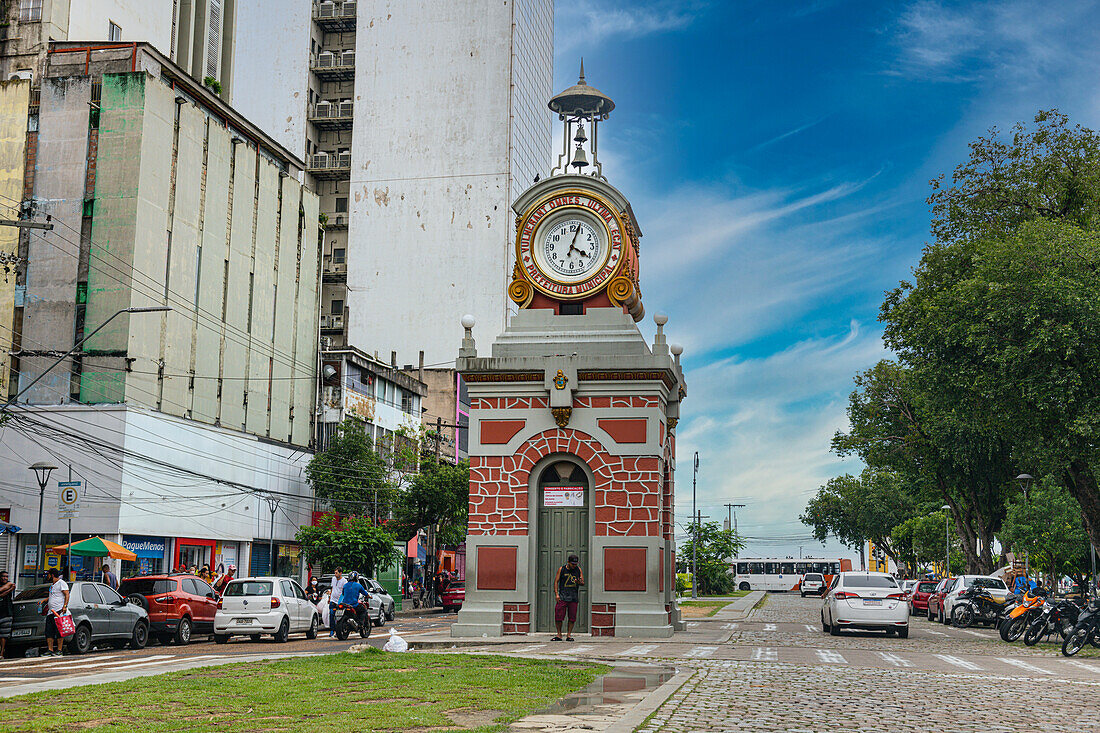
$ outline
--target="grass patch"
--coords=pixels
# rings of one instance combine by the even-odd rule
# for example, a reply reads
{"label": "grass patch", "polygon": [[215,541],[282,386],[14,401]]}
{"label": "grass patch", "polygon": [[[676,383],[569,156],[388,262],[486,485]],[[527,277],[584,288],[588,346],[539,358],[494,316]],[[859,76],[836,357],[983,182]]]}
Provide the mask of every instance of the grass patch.
{"label": "grass patch", "polygon": [[766,592],[760,599],[753,607],[755,609],[759,609],[766,605],[768,599],[768,595]]}
{"label": "grass patch", "polygon": [[546,707],[553,701],[588,684],[609,669],[605,666],[494,656],[415,654],[343,654],[256,662],[195,669],[101,685],[43,692],[0,700],[0,731],[117,731],[159,733],[186,731],[277,731],[315,733],[320,730],[361,731],[501,731],[509,723]]}
{"label": "grass patch", "polygon": [[679,604],[682,618],[703,618],[712,616],[725,606],[729,605],[730,601],[726,600],[718,601],[696,600],[680,601]]}

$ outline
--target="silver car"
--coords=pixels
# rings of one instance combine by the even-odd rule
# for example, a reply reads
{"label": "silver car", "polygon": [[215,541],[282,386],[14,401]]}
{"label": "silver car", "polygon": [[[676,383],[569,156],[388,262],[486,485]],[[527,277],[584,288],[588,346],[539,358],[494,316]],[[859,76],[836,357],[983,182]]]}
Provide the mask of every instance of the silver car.
{"label": "silver car", "polygon": [[371,596],[371,616],[373,624],[378,627],[382,626],[388,621],[392,621],[395,617],[395,601],[385,588],[376,579],[361,579]]}

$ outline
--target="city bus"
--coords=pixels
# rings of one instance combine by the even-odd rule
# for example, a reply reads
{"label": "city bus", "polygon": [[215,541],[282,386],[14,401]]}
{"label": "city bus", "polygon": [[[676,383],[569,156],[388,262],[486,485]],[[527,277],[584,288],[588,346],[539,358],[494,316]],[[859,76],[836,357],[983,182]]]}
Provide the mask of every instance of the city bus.
{"label": "city bus", "polygon": [[852,560],[844,558],[835,559],[805,558],[797,560],[790,558],[739,558],[731,563],[731,571],[735,578],[737,590],[798,591],[803,576],[807,573],[820,573],[825,577],[826,587],[839,572],[852,570]]}

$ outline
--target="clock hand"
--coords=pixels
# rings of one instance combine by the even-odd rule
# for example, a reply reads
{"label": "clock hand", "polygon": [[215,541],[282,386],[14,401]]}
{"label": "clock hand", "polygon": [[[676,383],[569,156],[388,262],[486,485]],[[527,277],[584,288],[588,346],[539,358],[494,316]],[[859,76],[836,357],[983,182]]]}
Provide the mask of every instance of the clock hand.
{"label": "clock hand", "polygon": [[580,232],[580,226],[577,226],[573,239],[571,241],[571,248],[575,243]]}

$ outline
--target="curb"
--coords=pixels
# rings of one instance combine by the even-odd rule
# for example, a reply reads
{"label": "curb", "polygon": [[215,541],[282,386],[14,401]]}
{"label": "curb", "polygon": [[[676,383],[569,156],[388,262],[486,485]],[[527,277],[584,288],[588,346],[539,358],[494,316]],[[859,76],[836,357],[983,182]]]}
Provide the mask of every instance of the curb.
{"label": "curb", "polygon": [[606,729],[606,733],[631,733],[640,725],[695,674],[694,670],[679,672],[668,681],[652,692],[627,713],[624,717]]}

